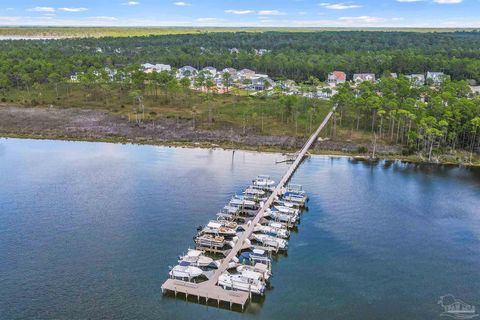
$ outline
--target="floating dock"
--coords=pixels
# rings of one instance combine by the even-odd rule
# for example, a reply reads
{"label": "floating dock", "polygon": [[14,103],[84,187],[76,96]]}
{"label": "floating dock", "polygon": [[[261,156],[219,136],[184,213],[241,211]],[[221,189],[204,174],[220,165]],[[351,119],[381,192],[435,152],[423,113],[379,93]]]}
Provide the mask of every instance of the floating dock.
{"label": "floating dock", "polygon": [[225,290],[217,285],[219,278],[229,267],[230,262],[238,255],[241,250],[245,248],[245,242],[251,238],[254,228],[264,217],[265,212],[272,206],[276,198],[281,196],[285,187],[307,154],[308,151],[332,116],[335,110],[333,109],[325,118],[319,127],[311,136],[297,154],[295,159],[289,168],[268,198],[259,209],[255,216],[241,234],[232,249],[227,252],[223,252],[226,256],[210,278],[209,280],[199,283],[188,282],[175,279],[169,279],[162,284],[161,288],[163,293],[171,292],[176,296],[180,293],[184,295],[186,300],[189,297],[195,297],[198,303],[208,303],[212,301],[216,301],[218,306],[227,304],[231,308],[235,305],[240,306],[243,311],[247,302],[251,297],[251,293],[241,291]]}

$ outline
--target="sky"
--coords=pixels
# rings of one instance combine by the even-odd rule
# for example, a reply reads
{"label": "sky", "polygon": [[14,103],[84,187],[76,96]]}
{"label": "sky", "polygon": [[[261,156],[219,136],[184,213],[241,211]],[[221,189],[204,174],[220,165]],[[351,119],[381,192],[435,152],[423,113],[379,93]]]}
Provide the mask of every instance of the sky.
{"label": "sky", "polygon": [[215,26],[238,27],[469,27],[480,28],[480,0],[356,0],[352,1],[308,0],[189,0],[182,1],[174,0],[6,0],[0,0],[0,25],[5,26],[156,26]]}

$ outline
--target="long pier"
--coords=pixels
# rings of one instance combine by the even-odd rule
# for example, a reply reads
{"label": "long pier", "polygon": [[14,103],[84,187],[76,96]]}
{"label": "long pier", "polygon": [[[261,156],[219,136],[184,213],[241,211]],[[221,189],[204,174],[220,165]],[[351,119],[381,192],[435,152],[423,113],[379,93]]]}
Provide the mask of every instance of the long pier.
{"label": "long pier", "polygon": [[208,304],[209,300],[215,300],[219,307],[221,303],[226,303],[230,305],[230,309],[234,305],[239,305],[243,310],[250,297],[248,292],[225,290],[217,285],[220,275],[226,271],[230,262],[244,247],[245,241],[251,237],[253,232],[254,228],[264,216],[265,212],[271,207],[277,197],[282,194],[282,190],[293,175],[301,163],[310,148],[317,139],[320,133],[324,128],[332,116],[335,108],[327,114],[327,115],[316,131],[310,137],[306,142],[298,154],[296,158],[268,198],[258,211],[254,218],[239,238],[233,247],[210,279],[204,282],[196,284],[174,279],[168,279],[162,286],[162,292],[174,292],[175,296],[179,293],[184,294],[187,300],[189,295],[196,297],[198,302],[202,300]]}

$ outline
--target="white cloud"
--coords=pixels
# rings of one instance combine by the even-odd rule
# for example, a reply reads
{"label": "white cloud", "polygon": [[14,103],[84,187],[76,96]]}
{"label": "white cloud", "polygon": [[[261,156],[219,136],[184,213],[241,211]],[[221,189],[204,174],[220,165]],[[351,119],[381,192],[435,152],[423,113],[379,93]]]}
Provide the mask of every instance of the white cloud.
{"label": "white cloud", "polygon": [[118,19],[114,17],[110,16],[96,16],[92,17],[89,17],[90,20],[97,21],[117,21]]}
{"label": "white cloud", "polygon": [[58,11],[69,12],[83,12],[89,10],[86,8],[70,8],[64,7],[66,8],[58,8]]}
{"label": "white cloud", "polygon": [[286,15],[286,13],[278,10],[258,10],[260,11],[252,10],[234,10],[231,9],[223,11],[226,13],[240,15],[249,14],[257,14],[261,16],[268,16],[266,15],[277,16]]}
{"label": "white cloud", "polygon": [[286,13],[278,10],[261,10],[257,12],[259,16],[260,15],[271,15],[275,16],[286,15]]}
{"label": "white cloud", "polygon": [[124,3],[123,4],[123,5],[134,6],[138,5],[141,3],[137,1],[129,1]]}
{"label": "white cloud", "polygon": [[338,18],[338,20],[343,21],[350,23],[352,22],[369,23],[376,23],[383,22],[386,20],[385,18],[368,16],[355,16],[353,17],[342,17]]}
{"label": "white cloud", "polygon": [[253,10],[236,10],[228,9],[230,10],[225,10],[225,13],[236,14],[240,15],[247,14],[251,14],[256,12]]}
{"label": "white cloud", "polygon": [[440,4],[458,4],[463,2],[463,0],[433,0],[433,2]]}
{"label": "white cloud", "polygon": [[199,18],[195,20],[198,22],[218,22],[223,21],[223,19],[211,17],[207,17],[203,18]]}
{"label": "white cloud", "polygon": [[55,12],[55,8],[51,7],[44,7],[39,6],[32,8],[28,9],[28,11],[35,12],[51,12],[49,13]]}
{"label": "white cloud", "polygon": [[343,10],[347,9],[360,8],[361,6],[356,4],[350,3],[329,3],[323,2],[325,3],[320,3],[319,5],[328,9],[337,10]]}
{"label": "white cloud", "polygon": [[176,6],[190,6],[190,4],[182,1],[178,1],[180,2],[174,2],[173,4]]}

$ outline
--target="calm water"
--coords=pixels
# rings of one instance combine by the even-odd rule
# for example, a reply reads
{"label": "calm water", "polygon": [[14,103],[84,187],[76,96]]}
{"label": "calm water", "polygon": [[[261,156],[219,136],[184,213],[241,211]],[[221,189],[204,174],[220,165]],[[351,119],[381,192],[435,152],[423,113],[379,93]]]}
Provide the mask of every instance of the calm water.
{"label": "calm water", "polygon": [[343,158],[313,157],[304,163],[294,177],[294,182],[302,183],[310,195],[309,211],[304,214],[297,233],[292,235],[288,256],[280,257],[273,266],[272,286],[263,302],[254,303],[242,314],[161,296],[160,286],[167,276],[168,266],[175,263],[177,255],[190,246],[197,226],[205,223],[226,203],[231,194],[241,191],[255,174],[266,173],[278,178],[286,169],[286,165],[274,165],[278,155],[243,152],[219,151],[94,143],[0,139],[0,319],[193,319],[297,319],[439,319],[441,308],[437,303],[439,296],[449,293],[480,307],[480,171],[454,167],[431,167],[382,162],[373,166]]}

